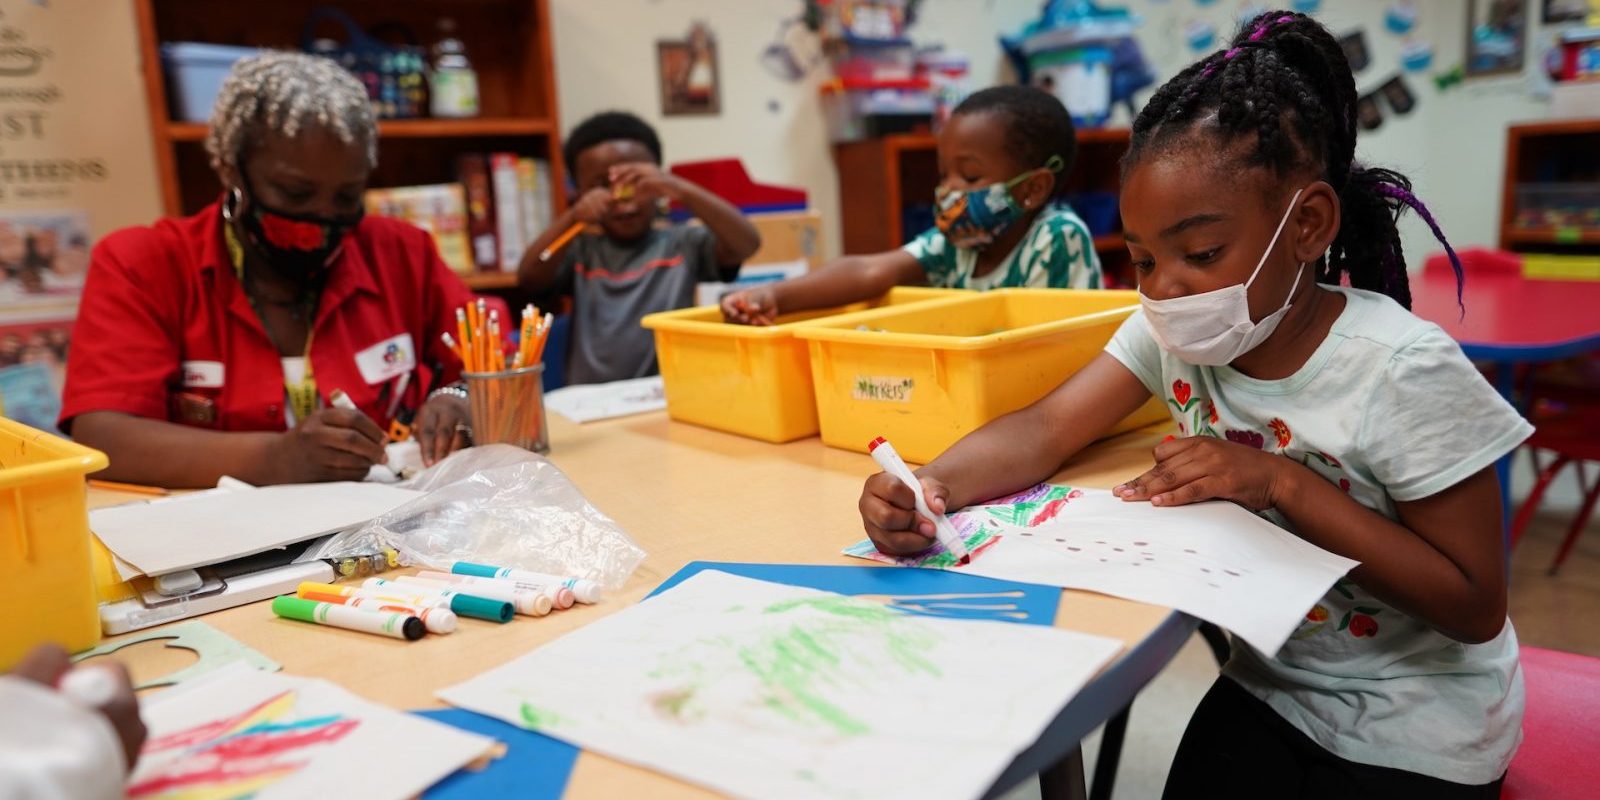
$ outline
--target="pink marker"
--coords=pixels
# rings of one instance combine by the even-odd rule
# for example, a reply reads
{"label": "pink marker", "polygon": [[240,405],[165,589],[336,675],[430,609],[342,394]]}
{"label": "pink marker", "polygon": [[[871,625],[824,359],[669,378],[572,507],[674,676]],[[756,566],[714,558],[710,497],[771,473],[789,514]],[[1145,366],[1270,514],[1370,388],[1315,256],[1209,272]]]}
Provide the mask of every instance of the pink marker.
{"label": "pink marker", "polygon": [[933,513],[927,504],[920,482],[890,444],[882,437],[878,437],[868,444],[869,453],[879,466],[887,473],[899,479],[913,491],[917,512],[934,522],[936,530],[936,540],[963,565],[971,561],[962,537],[945,515]]}

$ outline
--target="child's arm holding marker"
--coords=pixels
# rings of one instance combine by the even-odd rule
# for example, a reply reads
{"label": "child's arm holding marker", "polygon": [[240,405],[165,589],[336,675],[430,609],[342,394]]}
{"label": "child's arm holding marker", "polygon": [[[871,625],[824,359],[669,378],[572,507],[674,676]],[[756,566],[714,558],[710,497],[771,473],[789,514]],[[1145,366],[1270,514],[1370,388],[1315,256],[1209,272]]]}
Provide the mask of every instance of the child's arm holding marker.
{"label": "child's arm holding marker", "polygon": [[877,297],[898,285],[922,285],[926,283],[926,273],[915,257],[901,249],[860,256],[844,256],[800,277],[778,283],[732,293],[723,298],[721,305],[725,319],[730,322],[753,325],[771,325],[779,315],[820,308],[834,307]]}
{"label": "child's arm holding marker", "polygon": [[[1050,478],[1065,461],[1144,403],[1151,395],[1129,369],[1103,352],[1065,383],[1034,404],[993,421],[963,438],[927,466],[915,471],[921,483],[929,510],[938,514],[1022,489]],[[925,550],[935,536],[935,522],[917,514],[912,490],[892,475],[880,473],[868,478],[859,502],[865,530],[881,552],[906,555]]]}

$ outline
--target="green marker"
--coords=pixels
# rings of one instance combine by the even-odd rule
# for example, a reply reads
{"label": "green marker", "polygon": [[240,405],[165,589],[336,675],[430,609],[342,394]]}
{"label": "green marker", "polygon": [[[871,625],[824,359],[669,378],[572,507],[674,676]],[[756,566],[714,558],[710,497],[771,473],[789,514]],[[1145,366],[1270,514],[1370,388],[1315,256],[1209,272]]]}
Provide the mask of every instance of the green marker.
{"label": "green marker", "polygon": [[280,617],[381,635],[404,640],[417,640],[425,634],[425,625],[418,617],[396,612],[376,611],[303,599],[295,596],[279,596],[272,601],[272,611]]}

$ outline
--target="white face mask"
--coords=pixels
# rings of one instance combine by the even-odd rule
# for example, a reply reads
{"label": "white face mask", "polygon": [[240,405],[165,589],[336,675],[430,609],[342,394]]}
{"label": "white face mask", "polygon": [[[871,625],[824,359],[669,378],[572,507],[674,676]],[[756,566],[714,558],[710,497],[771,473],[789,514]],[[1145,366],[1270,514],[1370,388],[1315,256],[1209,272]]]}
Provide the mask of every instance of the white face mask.
{"label": "white face mask", "polygon": [[1303,263],[1297,270],[1295,280],[1281,307],[1258,322],[1251,321],[1248,300],[1248,289],[1258,275],[1277,242],[1302,190],[1296,192],[1254,271],[1246,282],[1207,292],[1161,300],[1152,300],[1141,292],[1141,304],[1155,339],[1163,349],[1189,364],[1215,366],[1227,364],[1258,346],[1272,334],[1287,312],[1303,271]]}

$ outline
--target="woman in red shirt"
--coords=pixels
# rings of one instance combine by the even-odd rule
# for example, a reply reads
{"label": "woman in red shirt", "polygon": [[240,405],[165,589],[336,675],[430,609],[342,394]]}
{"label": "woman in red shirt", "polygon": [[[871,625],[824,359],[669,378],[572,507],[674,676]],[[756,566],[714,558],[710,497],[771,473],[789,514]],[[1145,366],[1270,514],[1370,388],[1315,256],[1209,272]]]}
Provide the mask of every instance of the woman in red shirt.
{"label": "woman in red shirt", "polygon": [[[78,441],[110,455],[106,478],[175,487],[209,486],[224,474],[257,484],[363,479],[371,465],[384,462],[385,430],[392,419],[410,417],[427,464],[465,445],[470,434],[465,392],[454,385],[460,367],[439,340],[471,293],[442,261],[429,234],[399,221],[363,217],[363,193],[376,162],[377,130],[365,91],[359,82],[332,61],[294,53],[268,53],[236,63],[218,96],[205,147],[224,188],[223,197],[194,216],[111,233],[94,251],[69,356],[61,426]],[[343,389],[360,411],[334,408],[328,398]]]}

